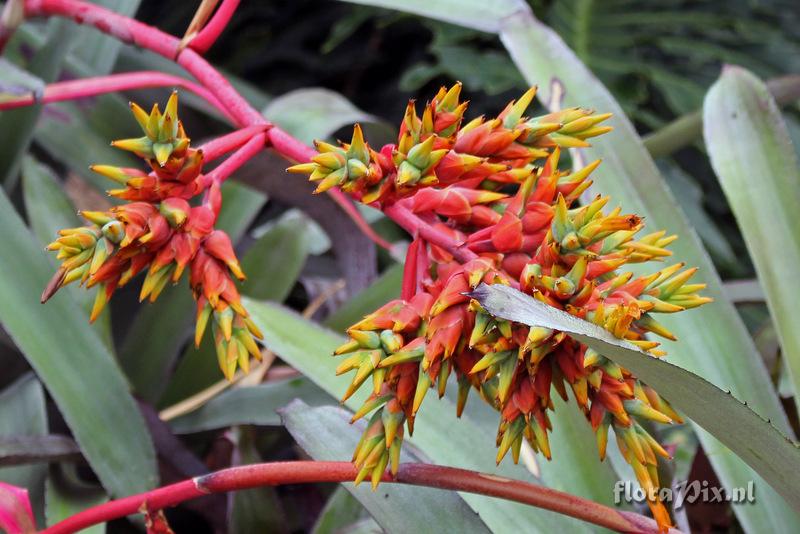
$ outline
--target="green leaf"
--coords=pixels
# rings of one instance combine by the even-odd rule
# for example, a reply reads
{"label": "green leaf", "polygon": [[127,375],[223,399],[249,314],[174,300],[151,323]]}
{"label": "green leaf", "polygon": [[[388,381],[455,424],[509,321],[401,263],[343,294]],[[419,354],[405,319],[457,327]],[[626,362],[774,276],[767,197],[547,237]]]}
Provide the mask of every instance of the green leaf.
{"label": "green leaf", "polygon": [[[51,526],[58,522],[86,509],[108,502],[108,497],[101,487],[88,484],[80,480],[73,464],[61,464],[52,467],[46,483],[45,506],[47,525]],[[81,534],[102,534],[106,532],[106,527],[104,523],[81,530]]]}
{"label": "green leaf", "polygon": [[365,515],[365,510],[358,500],[354,498],[350,492],[342,486],[338,486],[328,499],[324,507],[320,513],[310,534],[335,534],[340,532],[348,526],[360,520]]}
{"label": "green leaf", "polygon": [[[457,493],[427,488],[387,484],[382,484],[376,492],[370,489],[367,482],[356,488],[352,483],[344,483],[344,487],[364,506],[383,529],[389,532],[427,532],[433,524],[438,532],[467,532],[472,533],[489,532],[484,523],[467,505]],[[330,406],[312,408],[297,399],[281,411],[284,424],[301,447],[315,460],[332,461],[350,457],[365,427],[364,421],[349,426],[350,414],[338,408]],[[406,448],[404,461],[419,461]]]}
{"label": "green leaf", "polygon": [[[121,364],[139,396],[148,401],[155,402],[167,386],[165,379],[180,350],[190,335],[195,315],[195,305],[187,283],[183,281],[176,286],[168,287],[155,303],[142,305],[129,329],[119,354]],[[239,240],[266,202],[266,196],[245,185],[228,180],[222,187],[224,201],[216,226],[226,231],[234,243]],[[187,350],[187,354],[197,353],[192,344]]]}
{"label": "green leaf", "polygon": [[[7,111],[0,116],[0,180],[9,192],[15,187],[20,164],[31,140],[42,108],[41,104]],[[47,36],[43,46],[36,51],[27,66],[27,70],[45,83],[49,83],[56,79],[61,69],[61,64],[71,47],[73,27],[70,22],[62,19],[53,19],[47,26]]]}
{"label": "green leaf", "polygon": [[[487,424],[484,418],[476,418],[466,412],[459,420],[456,416],[456,403],[447,396],[441,399],[432,398],[425,403],[417,415],[414,436],[407,441],[418,447],[434,463],[454,466],[539,483],[525,467],[506,462],[497,467],[494,460],[496,453],[494,443],[499,417]],[[335,376],[335,369],[339,361],[331,356],[334,349],[344,341],[342,337],[279,305],[246,299],[242,301],[251,314],[253,320],[264,334],[264,345],[281,357],[331,395],[338,397],[345,391],[350,381],[349,376]],[[562,528],[575,533],[589,531],[589,527],[557,514],[505,501],[501,501],[464,493],[464,499],[493,531],[552,532]],[[368,394],[363,388],[344,404],[351,409],[359,407]],[[469,411],[471,404],[481,402],[476,396],[466,405]],[[352,451],[343,456],[349,458]]]}
{"label": "green leaf", "polygon": [[348,100],[337,92],[322,88],[304,88],[289,92],[274,99],[264,108],[262,114],[303,142],[310,143],[315,139],[326,138],[343,126],[358,122],[376,122],[377,118],[358,109]]}
{"label": "green leaf", "polygon": [[292,210],[283,215],[273,224],[269,226],[243,256],[241,265],[248,278],[241,286],[241,292],[253,298],[281,302],[289,295],[301,272],[312,247],[312,221],[299,210]]}
{"label": "green leaf", "polygon": [[[32,373],[27,373],[0,393],[0,436],[45,436],[48,430],[44,390],[40,383]],[[47,472],[47,466],[42,464],[0,468],[0,478],[3,482],[27,489],[31,498],[31,502],[38,524],[42,524],[44,504],[44,483]]]}
{"label": "green leaf", "polygon": [[721,265],[730,271],[737,272],[742,270],[742,265],[727,239],[723,234],[714,218],[707,213],[703,207],[704,199],[703,191],[697,183],[676,164],[669,160],[665,160],[658,165],[675,197],[683,208],[689,221],[697,232],[704,245],[714,260],[716,265]]}
{"label": "green leaf", "polygon": [[[40,118],[35,134],[36,143],[51,157],[65,166],[100,191],[108,190],[113,183],[90,170],[90,166],[98,163],[126,167],[137,167],[141,165],[141,161],[135,158],[131,154],[110,146],[110,140],[127,137],[135,133],[135,122],[130,119],[130,111],[122,98],[116,95],[105,95],[96,99],[91,108],[79,107],[76,103],[66,102],[51,104],[53,112],[45,114]],[[121,120],[109,121],[107,117],[115,117]]]}
{"label": "green leaf", "polygon": [[800,300],[800,287],[796,282],[800,256],[800,221],[797,216],[800,199],[800,170],[797,157],[779,109],[764,83],[749,72],[738,67],[726,66],[721,77],[708,92],[703,108],[704,136],[711,162],[740,228],[767,298],[768,307],[776,325],[783,352],[794,386],[796,406],[800,406],[800,331],[797,327],[797,305]]}
{"label": "green leaf", "polygon": [[471,295],[490,313],[498,317],[532,326],[539,326],[565,332],[578,341],[587,345],[630,371],[644,382],[655,389],[674,406],[728,447],[756,471],[796,510],[800,510],[800,483],[794,475],[800,468],[800,448],[766,420],[728,392],[722,390],[703,378],[681,368],[651,356],[626,341],[616,338],[603,328],[539,301],[510,287],[497,284],[492,286],[481,285]]}
{"label": "green leaf", "polygon": [[195,307],[190,288],[185,279],[173,286],[166,287],[155,303],[139,303],[140,308],[127,329],[127,333],[119,350],[119,361],[137,395],[148,401],[156,400],[166,386],[165,380],[181,349],[191,335],[191,327],[195,314]]}
{"label": "green leaf", "polygon": [[81,226],[82,222],[76,213],[76,209],[61,187],[60,183],[49,168],[38,162],[33,157],[26,157],[23,162],[22,172],[23,182],[23,195],[27,215],[33,232],[41,245],[45,245],[54,240],[59,229]]}
{"label": "green leaf", "polygon": [[282,423],[276,410],[286,405],[294,399],[299,398],[313,406],[334,402],[334,399],[305,377],[300,377],[277,381],[270,381],[257,386],[247,387],[235,387],[220,394],[196,410],[181,416],[169,422],[171,429],[177,434],[185,434],[240,425],[278,426]]}
{"label": "green leaf", "polygon": [[129,393],[127,384],[109,349],[89,326],[83,311],[66,292],[59,293],[45,305],[39,304],[39,295],[53,274],[49,261],[4,194],[0,192],[0,250],[6,251],[0,264],[0,321],[27,359],[54,399],[85,456],[106,488],[115,495],[125,495],[150,489],[157,481],[153,446],[138,407]]}
{"label": "green leaf", "polygon": [[[61,184],[48,168],[31,157],[26,155],[22,163],[23,197],[30,226],[41,245],[45,246],[56,238],[58,230],[80,226],[84,224],[78,217],[74,206],[63,190]],[[70,296],[89,314],[93,306],[95,291],[87,291],[74,284],[61,290],[69,292]],[[110,313],[104,313],[91,326],[110,348],[113,344],[111,330]],[[58,262],[53,255],[48,255],[54,270]]]}
{"label": "green leaf", "polygon": [[19,96],[31,93],[36,94],[43,91],[45,84],[40,78],[17,66],[6,58],[0,57],[0,83],[0,102],[4,102],[8,100],[12,100]]}
{"label": "green leaf", "polygon": [[505,18],[515,15],[520,9],[525,9],[525,3],[519,0],[379,0],[346,0],[351,3],[396,9],[439,20],[488,32],[497,32]]}
{"label": "green leaf", "polygon": [[381,276],[368,287],[353,297],[326,319],[325,324],[328,328],[338,331],[343,331],[366,315],[374,311],[387,302],[400,297],[403,272],[403,264],[396,263],[383,272]]}

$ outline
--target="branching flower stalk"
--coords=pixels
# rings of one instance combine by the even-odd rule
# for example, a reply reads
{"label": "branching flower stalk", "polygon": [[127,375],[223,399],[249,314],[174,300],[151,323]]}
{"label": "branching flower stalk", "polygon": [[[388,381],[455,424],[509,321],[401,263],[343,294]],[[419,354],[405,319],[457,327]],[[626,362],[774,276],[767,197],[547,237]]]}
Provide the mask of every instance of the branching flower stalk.
{"label": "branching flower stalk", "polygon": [[[162,114],[156,105],[150,113],[131,106],[145,136],[114,143],[146,160],[147,170],[97,166],[93,169],[123,186],[110,194],[129,202],[105,212],[82,212],[90,226],[64,230],[51,246],[63,263],[42,296],[45,301],[62,285],[75,281],[100,288],[92,315],[94,319],[117,288],[146,270],[141,298],[155,299],[166,284],[178,280],[187,268],[197,304],[197,339],[211,320],[222,372],[229,377],[258,353],[253,338],[261,336],[241,306],[232,277],[244,278],[227,235],[213,228],[222,201],[219,185],[267,144],[294,163],[291,172],[309,174],[320,192],[327,191],[368,232],[372,232],[344,195],[379,208],[414,237],[406,259],[401,300],[390,302],[349,329],[350,341],[335,351],[344,358],[338,372],[356,372],[345,399],[368,382],[372,394],[353,419],[370,416],[368,427],[354,455],[356,481],[370,478],[373,484],[402,471],[397,462],[405,431],[413,432],[414,418],[430,388],[444,396],[451,374],[457,379],[459,415],[472,389],[500,412],[497,462],[510,453],[518,461],[523,440],[549,458],[553,390],[566,400],[568,388],[595,431],[602,459],[610,431],[645,489],[658,487],[657,456],[670,456],[640,423],[645,419],[669,424],[681,420],[665,400],[627,371],[561,332],[494,319],[466,295],[481,282],[508,284],[583,319],[590,320],[658,357],[664,355],[647,333],[675,339],[653,316],[681,311],[709,302],[698,294],[703,285],[688,283],[694,271],[676,263],[639,278],[620,270],[628,264],[662,260],[671,254],[665,247],[676,238],[659,231],[640,237],[641,218],[605,208],[610,199],[601,196],[580,207],[576,201],[591,183],[589,176],[599,161],[573,172],[558,169],[561,149],[588,146],[587,139],[611,130],[602,124],[607,117],[578,107],[533,118],[524,115],[534,95],[533,88],[493,119],[464,120],[467,104],[460,101],[460,85],[441,90],[418,114],[412,102],[407,109],[395,144],[373,150],[356,125],[351,142],[337,146],[318,141],[316,152],[268,122],[200,54],[212,45],[239,2],[226,0],[203,30],[184,42],[157,29],[81,0],[26,0],[25,16],[63,16],[176,61],[198,81],[168,80],[201,95],[239,129],[198,149],[192,148],[177,116],[177,95],[173,95]],[[148,83],[146,73],[131,73],[52,85],[43,93],[46,102],[167,83],[167,78]],[[648,502],[661,531],[669,528],[669,514],[659,501]],[[232,154],[210,173],[202,174],[203,161]],[[0,110],[35,102],[34,97],[0,103]]]}
{"label": "branching flower stalk", "polygon": [[396,473],[405,432],[412,434],[416,415],[431,388],[443,397],[454,373],[458,389],[457,411],[460,416],[472,390],[501,413],[496,439],[498,464],[509,452],[518,463],[523,441],[550,460],[552,393],[568,401],[568,388],[594,430],[600,457],[604,460],[610,429],[614,432],[619,449],[651,499],[647,502],[662,529],[671,525],[668,511],[657,499],[658,459],[670,456],[641,423],[646,420],[667,424],[682,421],[667,401],[625,369],[562,332],[519,324],[492,317],[467,295],[481,283],[510,285],[554,307],[595,323],[657,357],[665,355],[648,333],[672,340],[676,337],[655,319],[655,314],[680,312],[711,300],[696,294],[705,286],[688,283],[695,271],[677,263],[641,277],[620,269],[629,264],[660,261],[671,254],[665,247],[677,238],[660,231],[637,237],[644,224],[638,216],[605,209],[610,199],[599,196],[583,206],[576,205],[599,161],[573,172],[558,170],[561,149],[588,146],[587,139],[610,131],[602,122],[609,117],[578,107],[532,118],[525,115],[536,89],[509,104],[496,118],[464,120],[467,104],[460,101],[460,86],[440,90],[418,115],[413,102],[408,104],[396,144],[372,150],[356,125],[350,144],[335,146],[319,141],[312,162],[291,167],[288,171],[309,174],[320,192],[335,187],[404,221],[413,214],[426,223],[413,229],[414,240],[406,258],[402,298],[387,304],[348,329],[350,340],[335,351],[344,358],[336,373],[355,372],[343,401],[365,386],[372,392],[352,420],[369,417],[369,424],[352,458],[360,469],[357,482],[369,477],[376,486],[386,468]]}

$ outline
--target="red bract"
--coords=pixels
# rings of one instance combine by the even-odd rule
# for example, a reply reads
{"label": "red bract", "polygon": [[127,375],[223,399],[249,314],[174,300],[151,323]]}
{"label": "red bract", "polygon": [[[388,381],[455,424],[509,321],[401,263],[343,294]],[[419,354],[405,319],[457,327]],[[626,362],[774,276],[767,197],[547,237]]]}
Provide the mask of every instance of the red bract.
{"label": "red bract", "polygon": [[[113,145],[144,158],[151,170],[147,173],[136,169],[97,165],[93,170],[124,185],[125,189],[111,191],[112,196],[133,201],[102,212],[85,211],[81,214],[92,226],[62,230],[58,239],[49,245],[48,249],[57,251],[62,264],[42,295],[43,303],[62,286],[77,280],[86,287],[99,286],[90,321],[96,319],[117,289],[127,283],[140,272],[147,270],[140,293],[140,300],[155,301],[168,283],[177,283],[188,266],[191,272],[190,284],[198,304],[196,341],[199,345],[209,319],[213,317],[213,330],[220,367],[227,378],[232,379],[237,367],[248,369],[250,356],[261,358],[253,337],[262,337],[241,304],[239,293],[230,275],[241,280],[245,279],[227,234],[214,228],[221,201],[219,185],[202,173],[203,152],[192,148],[177,115],[177,94],[173,93],[162,114],[156,104],[149,114],[133,103],[131,108],[145,135],[140,138],[117,141]],[[202,205],[193,207],[188,201],[201,192],[206,192]]]}

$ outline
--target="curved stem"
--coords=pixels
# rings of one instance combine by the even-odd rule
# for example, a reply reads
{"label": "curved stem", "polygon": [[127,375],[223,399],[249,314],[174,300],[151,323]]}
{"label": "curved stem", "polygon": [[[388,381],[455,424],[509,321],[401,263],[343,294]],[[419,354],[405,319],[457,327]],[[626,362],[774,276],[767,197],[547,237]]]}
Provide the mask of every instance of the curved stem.
{"label": "curved stem", "polygon": [[201,145],[198,149],[203,152],[204,162],[212,161],[223,155],[239,148],[252,138],[253,136],[266,130],[271,126],[268,125],[256,125],[237,130],[228,134],[223,135],[213,139]]}
{"label": "curved stem", "polygon": [[201,31],[190,42],[188,46],[199,53],[203,54],[213,45],[224,30],[232,17],[241,0],[223,0],[222,4],[215,12],[211,19]]}
{"label": "curved stem", "polygon": [[206,175],[207,179],[221,184],[243,165],[264,148],[267,137],[266,131],[253,136],[223,162]]}
{"label": "curved stem", "polygon": [[438,246],[448,251],[458,260],[463,263],[476,259],[479,256],[474,252],[466,247],[464,243],[460,243],[452,238],[450,235],[435,228],[424,221],[411,211],[400,203],[396,203],[383,209],[384,213],[413,236],[417,236],[421,237],[430,243]]}
{"label": "curved stem", "polygon": [[192,92],[206,100],[230,119],[226,109],[211,92],[204,87],[186,79],[157,71],[137,71],[139,72],[124,73],[53,83],[46,86],[42,94],[30,92],[0,102],[0,110],[6,110],[36,104],[44,104],[95,96],[106,93],[136,89],[160,87],[179,87]]}
{"label": "curved stem", "polygon": [[[226,469],[143,493],[111,501],[78,513],[42,531],[43,534],[69,534],[97,524],[140,512],[144,508],[154,511],[177,505],[185,501],[210,494],[284,484],[331,482],[346,482],[354,480],[358,471],[351,462],[291,461],[247,465]],[[534,484],[461,469],[431,465],[410,463],[401,465],[396,476],[384,474],[383,483],[397,483],[468,492],[501,498],[553,511],[619,532],[657,533],[658,529],[654,521],[638,514],[622,513],[609,507],[555,490]]]}

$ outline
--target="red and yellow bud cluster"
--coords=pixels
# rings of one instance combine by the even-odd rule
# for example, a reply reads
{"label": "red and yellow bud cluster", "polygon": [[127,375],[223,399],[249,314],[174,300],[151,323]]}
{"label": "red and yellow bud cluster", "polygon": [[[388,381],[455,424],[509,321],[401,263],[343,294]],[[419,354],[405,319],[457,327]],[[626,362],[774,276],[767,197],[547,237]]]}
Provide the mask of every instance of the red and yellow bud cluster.
{"label": "red and yellow bud cluster", "polygon": [[364,203],[390,204],[401,198],[410,196],[426,187],[440,188],[457,182],[472,185],[488,179],[498,184],[519,182],[530,173],[531,162],[549,155],[558,147],[578,147],[589,146],[585,139],[610,131],[610,127],[598,125],[611,115],[596,115],[590,110],[575,108],[534,118],[522,116],[536,93],[532,88],[516,102],[512,102],[498,117],[490,120],[480,117],[462,125],[467,103],[459,101],[461,86],[457,84],[448,90],[444,88],[426,105],[420,118],[413,102],[408,104],[396,145],[385,145],[379,152],[373,151],[364,140],[360,127],[356,124],[351,143],[337,146],[322,142],[315,143],[319,153],[310,163],[292,166],[288,172],[309,174],[312,181],[319,182],[317,193],[338,186]]}
{"label": "red and yellow bud cluster", "polygon": [[[672,254],[665,247],[676,238],[659,231],[637,238],[643,225],[640,217],[605,208],[610,199],[600,196],[580,206],[577,200],[590,184],[589,176],[599,161],[573,172],[559,170],[560,147],[586,146],[585,139],[609,130],[597,124],[608,117],[577,108],[532,119],[522,117],[534,91],[513,102],[495,119],[480,118],[461,126],[466,105],[457,103],[458,87],[440,91],[419,119],[410,106],[402,124],[399,144],[377,152],[360,148],[359,160],[368,171],[355,180],[345,172],[334,181],[362,201],[395,202],[413,212],[428,225],[471,252],[474,259],[460,262],[448,248],[416,236],[407,254],[403,300],[392,301],[347,330],[351,340],[335,352],[345,358],[337,372],[356,371],[345,398],[369,381],[372,393],[353,419],[373,414],[354,456],[361,480],[369,476],[375,485],[388,464],[396,472],[404,423],[411,434],[416,414],[431,387],[442,397],[453,374],[458,384],[457,412],[460,416],[471,390],[499,411],[497,462],[510,452],[517,462],[523,442],[550,459],[549,432],[552,428],[553,392],[567,401],[569,389],[595,432],[600,456],[604,458],[610,428],[614,431],[619,448],[645,488],[658,487],[657,458],[670,456],[641,424],[645,420],[668,424],[681,419],[664,399],[626,370],[562,332],[518,324],[489,316],[468,294],[481,283],[510,285],[550,305],[597,324],[659,358],[663,353],[648,332],[671,340],[675,337],[655,319],[655,314],[683,311],[711,301],[696,294],[705,286],[687,283],[695,271],[675,263],[643,277],[621,270],[627,264],[660,261]],[[652,501],[651,508],[661,527],[669,525],[669,514],[660,502]],[[358,129],[349,148],[330,148],[324,155],[366,146]],[[326,160],[301,168],[321,177]],[[380,168],[381,180],[372,181],[372,168]]]}
{"label": "red and yellow bud cluster", "polygon": [[[163,115],[156,104],[149,114],[135,104],[131,104],[133,115],[145,133],[144,137],[113,142],[115,147],[132,152],[146,160],[150,173],[135,169],[96,165],[91,169],[127,187],[108,192],[113,196],[130,201],[107,211],[84,211],[80,214],[91,224],[84,227],[61,230],[57,239],[48,246],[62,263],[41,296],[44,303],[61,287],[75,281],[88,287],[99,287],[89,321],[95,321],[115,291],[141,272],[146,272],[139,298],[155,301],[168,283],[177,283],[188,266],[190,273],[190,284],[197,302],[197,324],[195,342],[199,345],[210,317],[220,366],[225,376],[232,379],[238,365],[247,371],[250,355],[261,358],[253,337],[261,338],[261,334],[249,318],[232,277],[243,281],[244,277],[227,234],[214,228],[221,199],[218,185],[207,180],[202,173],[203,152],[191,148],[177,115],[177,93],[172,93]],[[207,193],[205,201],[193,207],[188,201],[203,191]]]}

